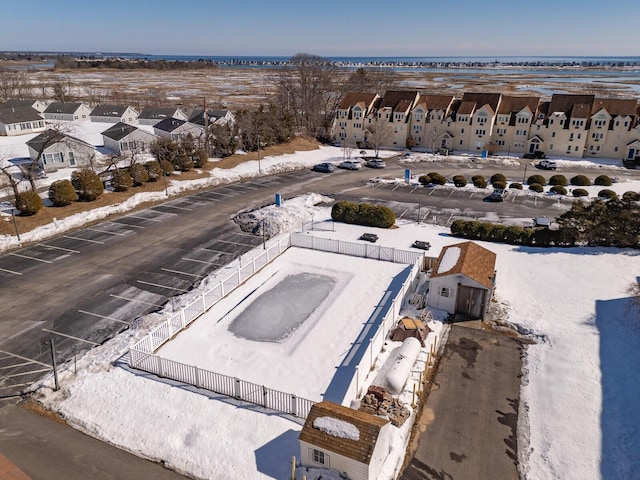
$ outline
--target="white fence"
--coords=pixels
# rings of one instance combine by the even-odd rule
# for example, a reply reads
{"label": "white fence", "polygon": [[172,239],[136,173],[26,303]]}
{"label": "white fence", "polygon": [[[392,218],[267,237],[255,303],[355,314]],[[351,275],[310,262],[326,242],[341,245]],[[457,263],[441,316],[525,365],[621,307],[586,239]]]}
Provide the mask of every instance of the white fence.
{"label": "white fence", "polygon": [[418,252],[387,247],[372,244],[368,242],[364,243],[347,242],[343,241],[316,237],[302,233],[292,233],[290,236],[290,245],[297,247],[336,253],[397,263],[414,264],[425,255],[421,252]]}
{"label": "white fence", "polygon": [[423,253],[372,245],[319,238],[304,234],[293,233],[266,247],[262,253],[240,263],[236,271],[219,282],[212,288],[198,297],[145,336],[130,349],[130,367],[181,382],[278,411],[305,418],[314,402],[306,399],[221,374],[162,358],[154,354],[158,348],[177,334],[249,278],[292,246],[399,263],[414,264],[413,268],[384,316],[382,323],[374,337],[368,340],[368,346],[355,371],[345,397],[355,398],[359,395],[362,384],[397,317],[405,294],[422,265]]}

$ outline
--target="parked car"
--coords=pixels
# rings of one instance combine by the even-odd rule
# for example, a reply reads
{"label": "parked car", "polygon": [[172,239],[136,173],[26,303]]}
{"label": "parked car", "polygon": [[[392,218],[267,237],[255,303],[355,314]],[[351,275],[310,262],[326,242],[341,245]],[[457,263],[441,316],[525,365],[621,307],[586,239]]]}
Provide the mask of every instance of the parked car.
{"label": "parked car", "polygon": [[378,238],[377,234],[369,233],[363,233],[359,238],[359,240],[362,240],[374,243],[378,240]]}
{"label": "parked car", "polygon": [[356,170],[361,169],[361,164],[350,160],[346,160],[339,164],[339,167],[343,169],[352,170]]}
{"label": "parked car", "polygon": [[542,160],[535,166],[541,169],[548,170],[556,170],[557,166],[556,162],[551,161],[547,160]]}
{"label": "parked car", "polygon": [[413,248],[415,248],[425,250],[429,250],[431,245],[430,246],[430,242],[415,240],[411,246]]}
{"label": "parked car", "polygon": [[534,151],[536,152],[530,153],[526,153],[523,157],[523,158],[528,159],[542,159],[546,158],[546,156],[544,152],[539,150]]}
{"label": "parked car", "polygon": [[508,195],[508,190],[506,189],[494,189],[493,193],[484,199],[485,201],[494,202],[502,202]]}
{"label": "parked car", "polygon": [[384,168],[386,167],[386,163],[381,159],[368,159],[365,164],[367,167],[372,168]]}
{"label": "parked car", "polygon": [[316,164],[312,169],[313,171],[325,173],[330,173],[334,171],[335,170],[335,166],[334,165],[330,163],[324,162],[325,163]]}

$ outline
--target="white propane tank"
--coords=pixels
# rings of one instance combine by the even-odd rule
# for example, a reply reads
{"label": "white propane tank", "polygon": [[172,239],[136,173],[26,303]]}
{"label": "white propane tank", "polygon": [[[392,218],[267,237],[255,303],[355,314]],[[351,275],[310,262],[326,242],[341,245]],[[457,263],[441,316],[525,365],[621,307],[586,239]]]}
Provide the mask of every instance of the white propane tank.
{"label": "white propane tank", "polygon": [[420,341],[416,338],[408,337],[402,344],[388,359],[384,367],[385,375],[381,383],[386,390],[393,395],[399,394],[402,390],[409,376],[412,367],[417,359],[421,349]]}

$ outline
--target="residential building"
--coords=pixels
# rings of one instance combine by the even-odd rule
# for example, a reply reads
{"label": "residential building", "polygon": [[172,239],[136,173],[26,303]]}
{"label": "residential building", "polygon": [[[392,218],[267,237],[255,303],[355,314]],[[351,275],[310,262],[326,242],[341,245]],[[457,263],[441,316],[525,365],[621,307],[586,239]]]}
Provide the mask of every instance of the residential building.
{"label": "residential building", "polygon": [[540,104],[540,98],[533,96],[515,96],[503,95],[497,112],[491,142],[499,151],[507,150],[507,152],[521,154],[527,152],[528,145],[531,135],[531,126],[538,116],[538,108]]}
{"label": "residential building", "polygon": [[417,103],[419,96],[418,91],[387,91],[374,107],[368,117],[366,124],[365,142],[377,144],[382,143],[388,145],[392,148],[406,148],[412,111]]}
{"label": "residential building", "polygon": [[151,143],[156,140],[156,136],[132,125],[120,122],[101,133],[102,135],[105,147],[120,155],[132,155],[137,153],[148,152]]}
{"label": "residential building", "polygon": [[86,105],[86,104],[78,102],[53,102],[47,106],[45,110],[41,113],[46,120],[75,121],[90,121],[90,116],[92,112],[91,108]]}
{"label": "residential building", "polygon": [[47,104],[41,100],[27,99],[9,99],[0,105],[0,110],[7,108],[13,108],[17,109],[30,107],[35,109],[38,113],[42,113],[46,108]]}
{"label": "residential building", "polygon": [[28,147],[31,160],[37,161],[42,165],[45,172],[50,172],[55,171],[60,168],[71,167],[80,167],[89,166],[96,150],[93,146],[82,140],[55,130],[49,129],[25,143]]}
{"label": "residential building", "polygon": [[333,127],[334,129],[336,140],[348,147],[354,147],[362,144],[364,140],[365,120],[372,110],[375,104],[380,98],[377,94],[359,93],[348,93],[343,98],[338,106],[336,116]]}
{"label": "residential building", "polygon": [[627,99],[607,99],[595,98],[592,107],[592,114],[589,120],[589,128],[585,146],[584,157],[601,157],[614,158],[627,157],[629,152],[625,145],[633,141],[632,128],[637,125],[637,116],[638,104],[635,100]]}
{"label": "residential building", "polygon": [[144,107],[141,111],[138,117],[138,123],[141,125],[149,125],[153,126],[163,120],[172,118],[186,121],[188,120],[187,115],[178,108],[172,107]]}
{"label": "residential building", "polygon": [[92,122],[109,123],[116,123],[120,122],[132,125],[138,125],[138,112],[134,109],[132,107],[120,105],[98,105],[92,110],[90,117]]}
{"label": "residential building", "polygon": [[0,110],[0,135],[11,136],[42,132],[46,129],[45,122],[38,111],[31,107],[7,107]]}
{"label": "residential building", "polygon": [[191,123],[204,127],[205,123],[208,125],[235,125],[236,119],[232,112],[228,110],[207,109],[208,119],[206,123],[205,121],[204,109],[195,109],[190,113],[188,120]]}
{"label": "residential building", "polygon": [[175,141],[184,138],[190,134],[194,139],[198,139],[204,136],[205,131],[204,126],[202,126],[188,122],[184,120],[173,118],[166,118],[152,127],[155,134],[159,137],[168,138]]}

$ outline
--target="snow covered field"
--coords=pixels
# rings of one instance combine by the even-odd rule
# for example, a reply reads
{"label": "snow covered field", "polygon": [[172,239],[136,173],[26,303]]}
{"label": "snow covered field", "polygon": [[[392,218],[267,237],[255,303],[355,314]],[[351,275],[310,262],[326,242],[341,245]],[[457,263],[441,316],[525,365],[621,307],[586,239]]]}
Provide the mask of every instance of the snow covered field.
{"label": "snow covered field", "polygon": [[[543,249],[478,242],[497,254],[497,299],[506,311],[507,320],[537,340],[526,351],[519,422],[520,465],[526,479],[580,478],[585,479],[640,478],[640,412],[636,407],[640,388],[640,349],[640,322],[624,293],[627,285],[640,275],[640,255],[639,251],[603,248]],[[297,435],[302,426],[298,421],[224,398],[129,371],[117,359],[164,317],[158,314],[137,320],[135,326],[79,360],[77,375],[70,369],[61,374],[62,390],[53,393],[49,384],[38,389],[37,396],[79,428],[99,438],[149,458],[162,460],[177,470],[201,478],[288,478],[291,456],[298,454]],[[416,239],[431,242],[430,255],[437,255],[443,246],[459,242],[440,227],[402,223],[398,229],[377,231],[379,244],[405,249]],[[116,211],[126,211],[154,194],[135,195],[127,203],[72,217],[23,235],[26,241],[42,239]],[[321,150],[262,160],[262,170],[273,172],[341,158],[342,149],[324,146]],[[232,170],[214,169],[210,178],[193,182],[210,186],[258,174],[257,162],[248,162]],[[310,209],[302,202],[269,215],[287,214],[282,223],[300,225],[293,217],[310,221]],[[364,229],[354,226],[338,225],[335,232],[314,232],[318,235],[353,241]],[[619,192],[640,190],[638,181],[613,184]],[[0,237],[0,250],[16,245],[15,236]],[[169,192],[183,191],[189,185],[173,179]],[[309,346],[318,353],[327,348],[319,343]],[[313,209],[314,220],[320,221],[322,209]],[[340,265],[326,264],[322,267],[340,271]],[[391,479],[395,467],[385,470]]]}

